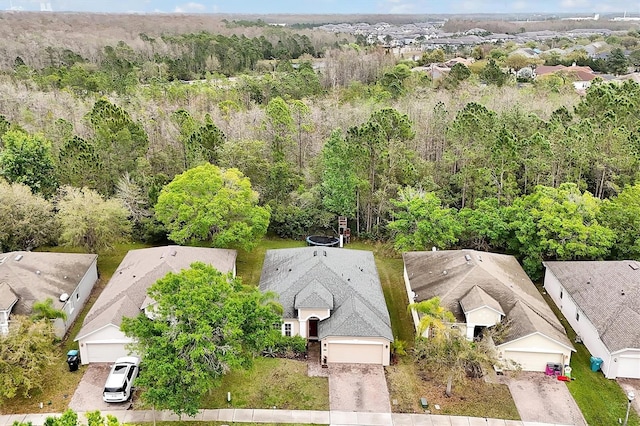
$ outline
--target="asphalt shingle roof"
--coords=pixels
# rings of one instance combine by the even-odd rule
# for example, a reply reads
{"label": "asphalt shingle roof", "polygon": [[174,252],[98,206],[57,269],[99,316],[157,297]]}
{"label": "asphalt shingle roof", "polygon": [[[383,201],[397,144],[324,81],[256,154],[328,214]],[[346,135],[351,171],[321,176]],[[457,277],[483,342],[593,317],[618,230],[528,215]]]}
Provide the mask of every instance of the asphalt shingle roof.
{"label": "asphalt shingle roof", "polygon": [[538,332],[568,347],[573,348],[565,333],[564,329],[555,315],[517,261],[513,256],[472,250],[448,250],[443,251],[410,252],[402,254],[411,289],[415,295],[415,303],[438,296],[442,305],[451,311],[460,322],[465,322],[465,316],[460,301],[464,299],[474,287],[478,287],[487,296],[496,301],[511,322],[510,332],[503,343],[507,343],[533,333]]}
{"label": "asphalt shingle roof", "polygon": [[602,341],[611,353],[628,348],[640,348],[640,286],[640,264],[632,259],[622,261],[555,261],[545,262],[546,268],[558,279],[562,286],[582,312],[597,330]]}
{"label": "asphalt shingle roof", "polygon": [[134,317],[138,314],[145,303],[150,304],[147,295],[147,289],[154,283],[165,276],[170,272],[177,273],[184,269],[188,269],[192,263],[199,261],[213,266],[221,272],[226,273],[234,270],[237,252],[233,250],[210,248],[174,246],[166,246],[134,250],[129,251],[120,264],[110,280],[88,313],[78,334],[76,340],[92,333],[109,324],[120,326],[123,316]]}
{"label": "asphalt shingle roof", "polygon": [[[272,291],[279,295],[279,301],[284,308],[283,318],[297,318],[296,306],[298,298],[304,299],[307,308],[327,309],[328,295],[332,295],[333,309],[329,318],[319,323],[318,332],[320,340],[328,336],[383,337],[393,341],[390,320],[372,252],[337,248],[306,247],[289,249],[270,250],[266,252],[259,288],[263,291]],[[314,303],[322,306],[309,306]]]}
{"label": "asphalt shingle roof", "polygon": [[71,294],[77,287],[91,266],[96,261],[97,255],[89,254],[16,251],[0,254],[0,283],[5,283],[11,288],[13,295],[4,291],[0,305],[7,305],[16,295],[19,299],[11,311],[15,314],[26,315],[31,315],[33,303],[51,298],[55,309],[61,309],[65,304],[58,299],[64,293]]}

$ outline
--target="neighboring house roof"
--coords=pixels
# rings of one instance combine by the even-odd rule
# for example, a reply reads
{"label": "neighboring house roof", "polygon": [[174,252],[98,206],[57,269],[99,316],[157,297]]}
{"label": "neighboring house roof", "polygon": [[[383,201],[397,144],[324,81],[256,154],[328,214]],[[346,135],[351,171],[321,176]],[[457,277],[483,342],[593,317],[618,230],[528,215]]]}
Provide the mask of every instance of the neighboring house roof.
{"label": "neighboring house roof", "polygon": [[66,293],[70,295],[76,289],[91,266],[98,259],[96,254],[83,254],[16,251],[0,254],[0,283],[6,284],[11,290],[0,291],[0,306],[8,305],[17,296],[18,300],[12,311],[14,314],[28,315],[32,313],[33,302],[43,301],[49,298],[53,300],[53,308],[62,309],[64,305],[59,299],[62,294]]}
{"label": "neighboring house roof", "polygon": [[[536,332],[540,333],[572,349],[572,345],[566,336],[564,328],[515,258],[513,256],[472,250],[450,250],[443,251],[409,252],[402,254],[411,289],[415,295],[415,303],[438,296],[443,306],[450,310],[460,322],[465,322],[465,316],[460,301],[465,301],[471,306],[483,303],[491,307],[491,299],[498,303],[502,311],[512,323],[504,344]],[[482,291],[473,290],[475,286]]]}
{"label": "neighboring house roof", "polygon": [[561,261],[545,262],[546,269],[550,270],[581,311],[595,327],[602,341],[611,353],[628,348],[640,348],[640,286],[640,264],[632,259],[622,261]]}
{"label": "neighboring house roof", "polygon": [[[279,301],[284,308],[283,318],[297,318],[297,299],[305,300],[304,307],[326,309],[331,295],[333,307],[330,317],[319,323],[318,334],[320,339],[330,336],[379,337],[393,340],[390,320],[372,252],[337,248],[306,247],[289,249],[269,250],[266,253],[260,283],[260,291],[273,291],[279,295]],[[309,306],[315,304],[320,306]]]}
{"label": "neighboring house roof", "polygon": [[170,272],[177,273],[184,269],[188,269],[193,262],[201,262],[212,265],[221,272],[226,273],[234,270],[237,252],[233,250],[210,248],[174,246],[169,246],[132,250],[127,253],[110,280],[88,313],[75,340],[82,338],[100,329],[109,324],[120,326],[123,317],[135,317],[143,307],[152,303],[147,296],[147,289],[154,283],[165,276]]}
{"label": "neighboring house roof", "polygon": [[566,68],[564,65],[556,65],[552,66],[540,65],[535,68],[536,75],[540,76],[554,73],[558,71],[562,70]]}

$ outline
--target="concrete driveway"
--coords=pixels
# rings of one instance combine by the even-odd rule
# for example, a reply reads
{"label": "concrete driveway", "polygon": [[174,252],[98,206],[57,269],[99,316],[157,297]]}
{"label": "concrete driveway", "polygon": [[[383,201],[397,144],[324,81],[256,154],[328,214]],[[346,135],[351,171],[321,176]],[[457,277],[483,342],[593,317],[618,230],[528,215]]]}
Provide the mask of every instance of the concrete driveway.
{"label": "concrete driveway", "polygon": [[112,364],[108,363],[97,363],[95,364],[89,364],[78,387],[75,392],[69,404],[69,408],[77,412],[100,410],[101,412],[105,411],[126,410],[131,406],[131,402],[119,403],[107,403],[102,400],[103,389]]}
{"label": "concrete driveway", "polygon": [[357,364],[329,364],[329,380],[330,410],[335,411],[350,411],[384,413],[390,413],[391,410],[387,385],[383,367],[379,365]]}
{"label": "concrete driveway", "polygon": [[565,383],[552,376],[547,376],[543,373],[535,372],[523,372],[513,373],[507,372],[505,376],[498,376],[501,383],[507,384],[519,413],[522,421],[561,424],[568,424],[578,426],[587,426],[586,422],[581,412],[570,393]]}

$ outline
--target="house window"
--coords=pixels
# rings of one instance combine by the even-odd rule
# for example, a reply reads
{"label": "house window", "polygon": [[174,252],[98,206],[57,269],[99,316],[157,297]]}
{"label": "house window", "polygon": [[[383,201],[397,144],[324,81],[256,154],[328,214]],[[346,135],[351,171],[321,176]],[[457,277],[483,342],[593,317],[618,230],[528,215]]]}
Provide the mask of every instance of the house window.
{"label": "house window", "polygon": [[289,323],[285,323],[284,326],[284,335],[290,337],[292,336],[292,325]]}
{"label": "house window", "polygon": [[563,289],[561,289],[560,292],[560,299],[564,298],[563,297]]}
{"label": "house window", "polygon": [[576,321],[579,321],[580,317],[580,315],[578,311],[576,311]]}

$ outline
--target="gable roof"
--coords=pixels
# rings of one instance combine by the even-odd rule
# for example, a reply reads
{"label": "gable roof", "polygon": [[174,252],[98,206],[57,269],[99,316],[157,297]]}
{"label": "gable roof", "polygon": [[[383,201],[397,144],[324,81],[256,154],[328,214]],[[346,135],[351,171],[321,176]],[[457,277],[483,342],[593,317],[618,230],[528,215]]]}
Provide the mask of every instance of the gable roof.
{"label": "gable roof", "polygon": [[484,307],[487,307],[503,315],[505,315],[502,308],[498,302],[478,286],[474,285],[469,292],[460,299],[460,304],[462,309],[465,314],[477,309]]}
{"label": "gable roof", "polygon": [[212,248],[188,247],[173,245],[169,246],[133,250],[129,251],[120,264],[85,318],[82,327],[75,340],[82,338],[100,329],[109,323],[120,327],[123,316],[135,317],[140,311],[144,304],[148,304],[147,295],[147,290],[151,285],[171,272],[176,273],[189,268],[191,264],[198,261],[210,264],[223,273],[234,271],[237,252],[233,250]]}
{"label": "gable roof", "polygon": [[464,299],[474,287],[478,287],[483,293],[477,292],[479,301],[482,293],[496,301],[511,322],[509,333],[504,342],[507,343],[533,333],[538,332],[572,349],[574,348],[566,336],[564,329],[555,315],[517,261],[513,256],[472,250],[444,250],[446,251],[409,252],[402,254],[411,289],[414,293],[416,302],[430,299],[436,296],[440,297],[441,304],[453,313],[460,322],[465,322],[465,316],[460,301]]}
{"label": "gable roof", "polygon": [[640,348],[640,294],[640,263],[631,260],[621,261],[553,261],[545,262],[546,267],[558,280],[562,286],[581,311],[595,327],[602,341],[611,353],[628,348]]}
{"label": "gable roof", "polygon": [[303,288],[295,297],[294,307],[295,309],[306,308],[317,308],[332,309],[334,308],[333,297],[329,290],[316,280]]}
{"label": "gable roof", "polygon": [[[270,250],[266,252],[260,283],[260,291],[273,291],[279,295],[279,301],[284,308],[283,318],[297,318],[297,299],[310,300],[309,295],[315,295],[316,301],[312,303],[327,302],[329,293],[333,301],[333,310],[329,318],[319,323],[318,332],[320,340],[329,336],[381,337],[393,340],[390,320],[372,252],[367,251],[333,248],[306,247],[300,248]],[[325,306],[313,306],[321,309]]]}
{"label": "gable roof", "polygon": [[16,296],[18,300],[12,311],[14,314],[25,315],[31,315],[33,303],[51,298],[55,309],[62,309],[65,303],[58,300],[63,293],[71,294],[78,286],[87,272],[96,261],[97,255],[89,254],[39,252],[16,251],[0,254],[0,281],[10,288],[10,292],[5,289],[0,296],[0,305],[8,305]]}

